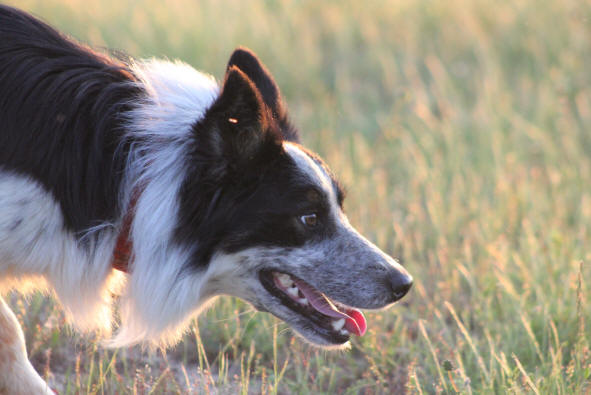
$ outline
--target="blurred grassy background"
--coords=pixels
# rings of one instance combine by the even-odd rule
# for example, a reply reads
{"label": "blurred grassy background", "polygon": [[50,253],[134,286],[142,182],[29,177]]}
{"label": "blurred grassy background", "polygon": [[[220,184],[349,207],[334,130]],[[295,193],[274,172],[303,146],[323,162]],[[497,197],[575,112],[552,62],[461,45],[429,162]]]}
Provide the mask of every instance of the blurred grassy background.
{"label": "blurred grassy background", "polygon": [[368,314],[368,335],[354,340],[351,352],[327,353],[306,346],[269,315],[256,313],[240,301],[224,297],[198,321],[199,328],[174,350],[149,353],[136,349],[105,352],[90,339],[58,331],[61,316],[52,303],[38,296],[26,301],[14,296],[11,301],[24,325],[32,360],[61,393],[202,393],[400,393],[591,393],[591,306],[589,302],[591,238],[591,4],[579,0],[551,1],[419,1],[209,1],[24,0],[7,2],[30,11],[65,32],[91,45],[119,49],[133,56],[179,58],[220,78],[233,47],[244,44],[256,51],[276,77],[306,145],[322,154],[349,189],[346,208],[352,223],[384,249],[403,261],[417,283],[403,303],[387,311]]}

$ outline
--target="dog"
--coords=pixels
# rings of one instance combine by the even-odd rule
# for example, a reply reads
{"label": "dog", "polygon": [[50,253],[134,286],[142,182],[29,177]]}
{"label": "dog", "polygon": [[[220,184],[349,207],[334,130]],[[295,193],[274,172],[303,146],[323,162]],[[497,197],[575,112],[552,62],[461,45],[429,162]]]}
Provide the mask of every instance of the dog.
{"label": "dog", "polygon": [[[57,297],[71,322],[80,329],[100,332],[109,346],[125,346],[141,342],[174,345],[191,319],[218,295],[233,295],[284,321],[305,340],[320,347],[341,348],[348,344],[351,334],[364,335],[367,322],[359,309],[380,309],[401,299],[411,288],[413,278],[403,267],[356,231],[343,212],[344,190],[321,158],[301,145],[298,132],[289,120],[285,104],[273,77],[252,51],[238,47],[230,57],[222,84],[182,62],[123,60],[94,51],[66,37],[28,13],[0,5],[0,287],[4,290],[46,289]],[[27,359],[22,331],[9,307],[0,298],[0,393],[51,393]],[[113,335],[113,304],[117,303],[118,326]]]}

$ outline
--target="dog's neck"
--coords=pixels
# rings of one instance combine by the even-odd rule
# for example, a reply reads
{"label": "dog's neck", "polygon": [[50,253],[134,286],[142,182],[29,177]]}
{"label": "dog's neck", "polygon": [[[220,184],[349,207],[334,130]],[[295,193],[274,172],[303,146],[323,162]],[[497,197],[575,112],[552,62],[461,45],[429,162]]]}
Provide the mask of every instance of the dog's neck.
{"label": "dog's neck", "polygon": [[[156,188],[143,189],[151,182],[167,184],[169,193],[172,197],[177,190],[171,189],[175,184],[175,179],[181,179],[176,169],[180,169],[185,165],[182,161],[185,156],[186,145],[182,143],[191,132],[193,125],[204,116],[205,112],[214,102],[219,95],[219,88],[213,77],[197,71],[183,63],[152,60],[132,64],[131,68],[139,86],[147,95],[140,104],[132,108],[125,117],[131,121],[127,125],[127,138],[142,142],[130,166],[128,177],[138,184],[132,187],[132,195],[123,218],[111,260],[111,267],[124,272],[129,272],[131,262],[133,258],[133,244],[131,234],[131,228],[135,218],[137,202],[140,194],[146,192],[149,201]],[[148,245],[163,233],[164,225],[153,235],[145,235],[142,245]],[[163,199],[161,210],[173,210],[172,198]]]}
{"label": "dog's neck", "polygon": [[139,193],[133,193],[123,219],[122,225],[118,235],[115,247],[113,252],[111,266],[115,269],[127,273],[129,272],[129,268],[132,252],[132,243],[130,235],[131,231],[131,226],[135,214],[137,201],[139,197]]}

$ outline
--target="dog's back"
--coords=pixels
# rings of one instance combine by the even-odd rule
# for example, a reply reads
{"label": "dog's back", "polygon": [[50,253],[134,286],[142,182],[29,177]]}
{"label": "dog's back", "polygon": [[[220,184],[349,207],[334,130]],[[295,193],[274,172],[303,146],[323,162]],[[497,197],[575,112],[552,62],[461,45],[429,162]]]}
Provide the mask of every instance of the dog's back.
{"label": "dog's back", "polygon": [[72,42],[50,27],[22,12],[5,6],[0,6],[0,169],[33,178],[51,193],[63,209],[65,224],[72,232],[80,232],[102,222],[114,220],[118,214],[118,191],[126,160],[117,150],[126,149],[121,144],[120,134],[105,131],[121,130],[122,116],[138,92],[130,82],[133,78],[123,65]]}

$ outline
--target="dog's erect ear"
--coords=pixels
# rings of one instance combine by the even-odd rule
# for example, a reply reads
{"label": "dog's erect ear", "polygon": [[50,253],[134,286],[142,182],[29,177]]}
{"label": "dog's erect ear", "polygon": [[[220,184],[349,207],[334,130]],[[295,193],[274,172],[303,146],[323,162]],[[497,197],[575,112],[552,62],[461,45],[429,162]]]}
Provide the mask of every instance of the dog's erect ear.
{"label": "dog's erect ear", "polygon": [[235,50],[231,56],[227,66],[228,70],[233,67],[237,67],[247,75],[249,79],[253,82],[261,94],[265,103],[271,110],[274,117],[278,119],[285,114],[285,112],[278,87],[270,73],[253,52],[246,48],[240,47]]}
{"label": "dog's erect ear", "polygon": [[231,125],[235,125],[236,129],[265,128],[268,123],[268,111],[264,104],[263,100],[259,91],[249,77],[237,67],[232,67],[227,71],[221,93],[215,104],[217,116],[223,114],[229,116],[226,120]]}
{"label": "dog's erect ear", "polygon": [[[196,125],[197,138],[200,140],[198,150],[206,155],[212,155],[222,160],[218,163],[231,163],[237,167],[242,166],[256,158],[258,153],[266,146],[270,144],[275,144],[281,139],[277,127],[273,126],[269,109],[264,103],[260,93],[253,83],[243,71],[236,67],[231,67],[226,74],[225,81],[220,95],[206,114],[203,121]],[[203,130],[199,130],[202,126]]]}
{"label": "dog's erect ear", "polygon": [[232,67],[237,67],[247,75],[249,79],[253,82],[260,93],[265,104],[271,111],[273,118],[279,123],[280,129],[285,139],[291,141],[299,142],[299,137],[297,131],[288,123],[287,111],[278,87],[270,72],[268,70],[251,50],[243,47],[239,47],[233,52],[228,63],[228,72]]}

